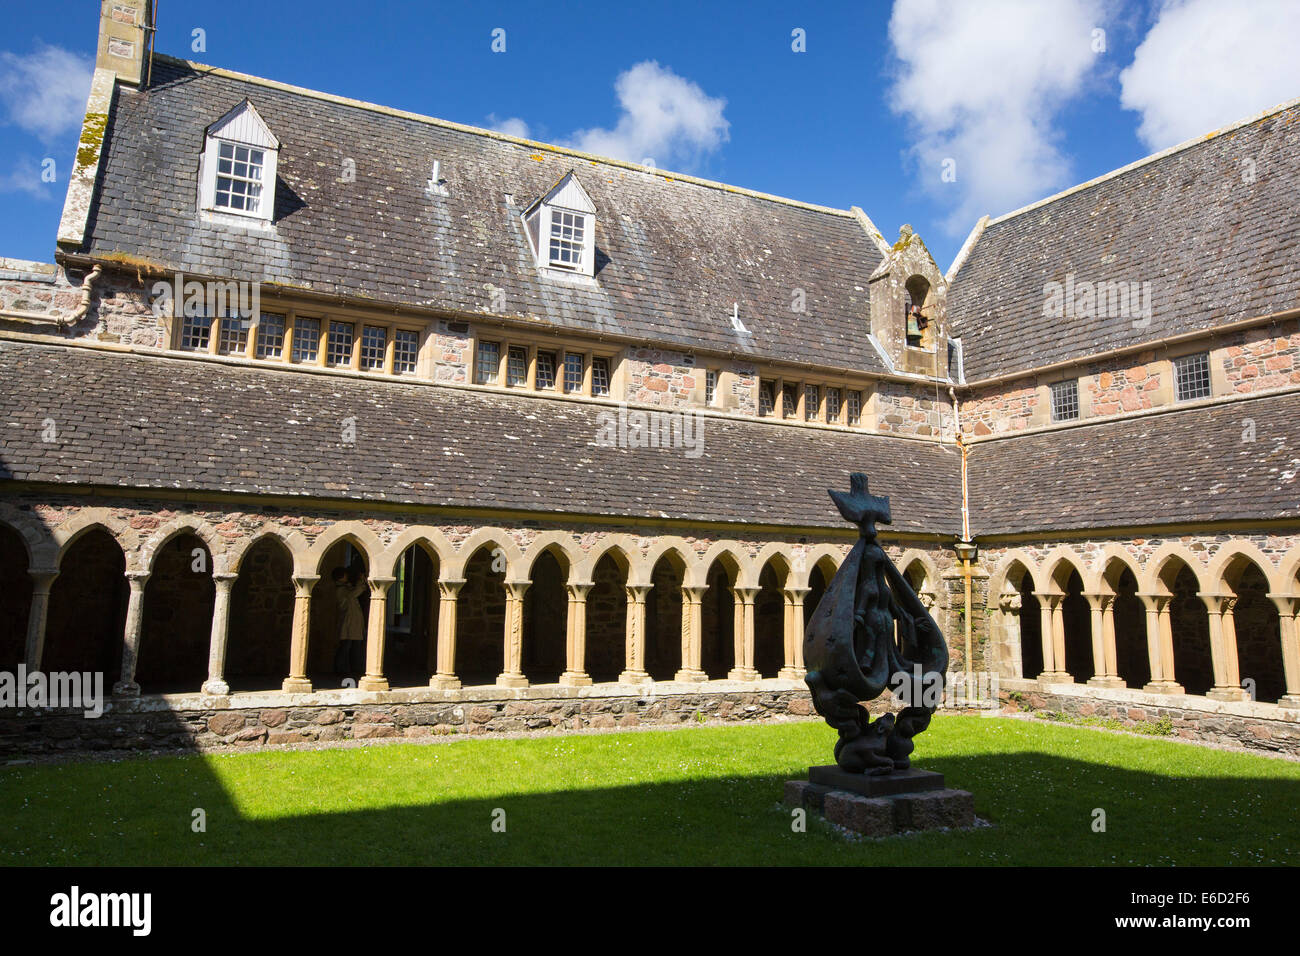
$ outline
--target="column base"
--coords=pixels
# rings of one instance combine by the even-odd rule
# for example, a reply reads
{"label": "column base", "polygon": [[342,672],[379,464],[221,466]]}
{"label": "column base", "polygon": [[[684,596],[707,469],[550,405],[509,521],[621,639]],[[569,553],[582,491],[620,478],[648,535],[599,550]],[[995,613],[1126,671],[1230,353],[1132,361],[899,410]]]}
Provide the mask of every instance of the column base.
{"label": "column base", "polygon": [[285,679],[282,685],[282,692],[287,693],[311,693],[313,689],[312,682],[304,677],[291,677]]}
{"label": "column base", "polygon": [[202,693],[211,696],[228,696],[230,692],[229,684],[221,679],[210,679],[202,684]]}
{"label": "column base", "polygon": [[593,680],[586,672],[580,672],[566,671],[559,677],[559,684],[563,686],[589,686],[593,684]]}
{"label": "column base", "polygon": [[1075,684],[1074,677],[1067,672],[1058,671],[1050,672],[1045,672],[1039,674],[1037,679],[1040,684]]}
{"label": "column base", "polygon": [[709,679],[707,673],[702,670],[691,668],[681,668],[674,676],[674,680],[678,682],[704,682]]}
{"label": "column base", "polygon": [[433,689],[446,690],[456,690],[461,688],[462,684],[459,678],[454,675],[440,674],[436,674],[430,678],[428,686]]}
{"label": "column base", "polygon": [[1249,695],[1243,687],[1217,686],[1206,692],[1206,698],[1223,701],[1244,701],[1249,699]]}
{"label": "column base", "polygon": [[751,667],[737,667],[728,672],[728,679],[742,681],[754,681],[759,679],[760,675],[758,671]]}
{"label": "column base", "polygon": [[1163,680],[1159,681],[1151,681],[1143,687],[1143,691],[1150,693],[1173,694],[1184,694],[1186,689],[1175,681],[1170,681]]}
{"label": "column base", "polygon": [[803,680],[806,674],[806,669],[793,667],[783,667],[778,673],[778,678],[788,680]]}
{"label": "column base", "polygon": [[141,689],[139,685],[133,681],[120,681],[115,683],[112,689],[112,695],[116,697],[139,697],[141,694]]}
{"label": "column base", "polygon": [[618,677],[618,683],[623,684],[639,684],[649,682],[652,680],[650,676],[646,671],[640,671],[624,670]]}
{"label": "column base", "polygon": [[1094,676],[1086,682],[1089,686],[1108,688],[1123,688],[1127,686],[1126,681],[1116,676]]}
{"label": "column base", "polygon": [[506,688],[525,688],[529,686],[529,681],[522,673],[501,673],[496,680],[496,686]]}
{"label": "column base", "polygon": [[357,685],[359,690],[375,692],[380,691],[386,691],[390,689],[389,681],[384,676],[376,676],[366,675],[361,678]]}
{"label": "column base", "polygon": [[1300,708],[1300,695],[1287,694],[1280,697],[1277,703],[1279,707],[1288,708]]}

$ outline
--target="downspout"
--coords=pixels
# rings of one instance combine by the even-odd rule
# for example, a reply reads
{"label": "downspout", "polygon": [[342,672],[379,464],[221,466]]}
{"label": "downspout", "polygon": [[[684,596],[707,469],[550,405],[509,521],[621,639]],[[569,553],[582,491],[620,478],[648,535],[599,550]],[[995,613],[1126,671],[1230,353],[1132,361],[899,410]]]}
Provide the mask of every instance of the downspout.
{"label": "downspout", "polygon": [[976,550],[970,535],[968,475],[968,448],[964,440],[961,426],[959,406],[954,387],[949,386],[949,394],[952,402],[956,440],[961,452],[961,503],[962,525],[961,539],[954,547],[961,562],[964,585],[964,660],[965,684],[964,693],[969,693],[973,677],[971,666],[973,649],[972,628],[972,571],[971,564]]}
{"label": "downspout", "polygon": [[61,318],[57,320],[58,327],[62,330],[75,325],[88,313],[91,302],[93,284],[103,272],[103,266],[97,263],[84,279],[81,288],[81,300],[76,310],[66,319]]}

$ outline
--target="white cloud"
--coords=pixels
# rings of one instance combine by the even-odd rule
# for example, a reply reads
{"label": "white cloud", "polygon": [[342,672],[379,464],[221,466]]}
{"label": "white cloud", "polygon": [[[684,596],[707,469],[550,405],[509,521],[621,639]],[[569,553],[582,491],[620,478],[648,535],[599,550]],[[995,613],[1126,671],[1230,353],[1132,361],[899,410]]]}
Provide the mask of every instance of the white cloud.
{"label": "white cloud", "polygon": [[530,127],[523,119],[515,117],[499,118],[493,113],[486,118],[486,127],[491,130],[526,139],[531,139]]}
{"label": "white cloud", "polygon": [[592,128],[575,132],[567,144],[583,151],[639,163],[649,159],[662,168],[673,162],[689,164],[701,154],[714,150],[728,139],[729,122],[723,117],[726,100],[707,96],[699,86],[653,61],[643,61],[618,76],[614,88],[623,112],[613,129]]}
{"label": "white cloud", "polygon": [[38,199],[47,199],[61,198],[61,188],[42,179],[42,167],[39,162],[27,155],[18,158],[11,169],[6,173],[0,173],[0,193],[9,192],[21,192]]}
{"label": "white cloud", "polygon": [[[947,196],[951,210],[944,226],[954,234],[963,234],[985,213],[997,215],[1053,193],[1070,182],[1070,162],[1057,148],[1055,123],[1065,103],[1082,92],[1099,58],[1093,50],[1093,30],[1103,26],[1106,0],[1061,0],[1047,5],[1038,0],[896,0],[888,30],[897,63],[892,90],[894,110],[911,120],[912,152],[923,187],[941,199]],[[954,161],[955,182],[944,182],[945,159]]]}
{"label": "white cloud", "polygon": [[1120,74],[1122,106],[1140,113],[1139,138],[1154,152],[1203,134],[1300,95],[1300,59],[1296,39],[1300,32],[1300,5],[1293,0],[1252,0],[1248,3],[1226,4],[1219,0],[1166,0],[1157,14],[1156,21],[1135,52],[1133,63]]}
{"label": "white cloud", "polygon": [[47,142],[68,130],[78,128],[83,118],[93,67],[92,59],[55,46],[41,46],[26,56],[0,51],[0,99],[6,107],[6,121],[36,135]]}

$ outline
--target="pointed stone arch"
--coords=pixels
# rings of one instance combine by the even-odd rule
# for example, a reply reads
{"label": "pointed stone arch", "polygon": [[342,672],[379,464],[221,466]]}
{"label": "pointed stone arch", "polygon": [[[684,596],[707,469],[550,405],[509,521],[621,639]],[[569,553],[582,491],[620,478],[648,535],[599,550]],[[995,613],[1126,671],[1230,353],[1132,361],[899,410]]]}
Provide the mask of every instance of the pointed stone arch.
{"label": "pointed stone arch", "polygon": [[340,541],[347,540],[363,554],[371,574],[376,574],[377,562],[387,550],[374,532],[362,522],[353,520],[335,522],[313,541],[305,563],[311,574],[319,574],[322,561],[333,546]]}
{"label": "pointed stone arch", "polygon": [[54,533],[37,517],[31,512],[20,509],[7,502],[0,503],[0,522],[10,526],[21,540],[26,550],[30,568],[34,570],[39,569],[54,569],[57,565],[57,557],[59,546]]}
{"label": "pointed stone arch", "polygon": [[[846,549],[841,545],[826,543],[820,543],[812,546],[805,546],[802,552],[792,551],[792,561],[794,586],[803,588],[809,586],[809,579],[814,568],[827,562],[833,565],[836,572],[846,557]],[[826,574],[828,569],[824,567],[823,572],[828,586],[835,571]]]}
{"label": "pointed stone arch", "polygon": [[688,541],[678,536],[664,536],[654,538],[646,551],[634,564],[635,584],[649,583],[655,567],[666,554],[675,553],[685,568],[685,574],[689,575],[693,567],[699,559],[698,553]]}
{"label": "pointed stone arch", "polygon": [[639,576],[644,561],[635,537],[623,534],[602,535],[585,553],[580,551],[574,564],[571,576],[575,582],[590,582],[595,568],[605,556],[614,553],[614,558],[626,575],[629,585],[642,583]]}
{"label": "pointed stone arch", "polygon": [[81,535],[100,528],[114,538],[125,555],[131,555],[139,549],[139,535],[125,521],[113,515],[108,509],[96,508],[88,508],[80,511],[75,515],[59,525],[54,532],[54,539],[58,549],[57,562],[60,567],[64,556]]}
{"label": "pointed stone arch", "polygon": [[[225,541],[206,520],[192,515],[183,515],[163,524],[144,542],[140,545],[136,554],[138,563],[134,569],[152,573],[157,554],[171,541],[179,535],[193,534],[205,544],[212,559],[212,573],[226,571],[227,552]],[[128,569],[132,569],[130,559],[128,554]]]}
{"label": "pointed stone arch", "polygon": [[1108,542],[1103,546],[1099,555],[1095,558],[1091,571],[1092,578],[1098,590],[1103,593],[1114,593],[1116,581],[1125,568],[1132,573],[1140,588],[1143,580],[1143,571],[1141,562],[1127,549],[1115,542]]}
{"label": "pointed stone arch", "polygon": [[466,565],[480,549],[487,545],[500,549],[506,561],[505,575],[507,580],[513,580],[519,577],[519,569],[523,566],[524,560],[522,552],[509,531],[501,527],[489,526],[477,529],[459,545],[454,554],[448,556],[447,567],[444,577],[451,579],[463,578]]}
{"label": "pointed stone arch", "polygon": [[1091,565],[1086,556],[1064,545],[1059,545],[1040,561],[1043,581],[1037,581],[1040,588],[1047,590],[1053,588],[1062,589],[1071,571],[1078,574],[1085,592],[1095,591],[1094,577]]}
{"label": "pointed stone arch", "polygon": [[391,542],[383,554],[376,558],[376,573],[392,576],[396,573],[397,563],[412,545],[420,545],[437,558],[440,567],[445,567],[455,554],[455,550],[441,530],[431,526],[410,526]]}
{"label": "pointed stone arch", "polygon": [[231,573],[238,574],[246,555],[263,540],[269,537],[277,539],[293,558],[295,575],[304,575],[313,573],[313,568],[308,565],[311,546],[306,537],[296,530],[288,532],[276,525],[268,523],[249,536],[233,544],[227,552],[226,559],[226,569]]}
{"label": "pointed stone arch", "polygon": [[1235,591],[1235,582],[1240,575],[1246,562],[1256,565],[1264,576],[1272,592],[1281,593],[1285,583],[1272,559],[1250,540],[1233,539],[1221,546],[1212,557],[1206,570],[1204,581],[1213,590],[1223,592]]}
{"label": "pointed stone arch", "polygon": [[747,586],[747,569],[750,563],[745,550],[738,542],[727,540],[714,542],[688,570],[687,586],[704,587],[708,585],[707,576],[714,562],[720,559],[728,566],[728,572],[732,578],[732,586]]}
{"label": "pointed stone arch", "polygon": [[[1151,593],[1167,595],[1171,593],[1170,586],[1172,579],[1169,574],[1171,561],[1177,560],[1180,564],[1185,565],[1197,582],[1198,591],[1205,593],[1207,578],[1205,563],[1181,542],[1168,542],[1160,547],[1145,563],[1139,582],[1142,590]],[[1179,573],[1175,569],[1174,576]]]}

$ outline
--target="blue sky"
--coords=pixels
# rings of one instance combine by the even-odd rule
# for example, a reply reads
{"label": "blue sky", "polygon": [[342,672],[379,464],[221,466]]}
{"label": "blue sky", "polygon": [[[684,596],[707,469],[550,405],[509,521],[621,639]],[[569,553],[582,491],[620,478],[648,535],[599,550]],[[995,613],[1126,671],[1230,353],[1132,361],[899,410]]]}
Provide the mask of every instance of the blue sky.
{"label": "blue sky", "polygon": [[[476,125],[527,131],[532,138],[587,147],[745,187],[839,208],[861,205],[889,239],[910,222],[946,269],[980,213],[997,215],[1300,94],[1299,3],[1294,0],[902,0],[848,4],[662,2],[654,5],[388,2],[367,5],[326,0],[259,3],[254,21],[233,20],[225,2],[160,0],[158,51],[315,89]],[[98,0],[51,0],[8,10],[0,51],[0,256],[50,261],[93,59],[98,26]],[[493,30],[505,30],[505,52],[492,52]],[[795,29],[804,31],[806,51],[793,51]],[[193,51],[194,29],[202,29],[205,51]]]}

